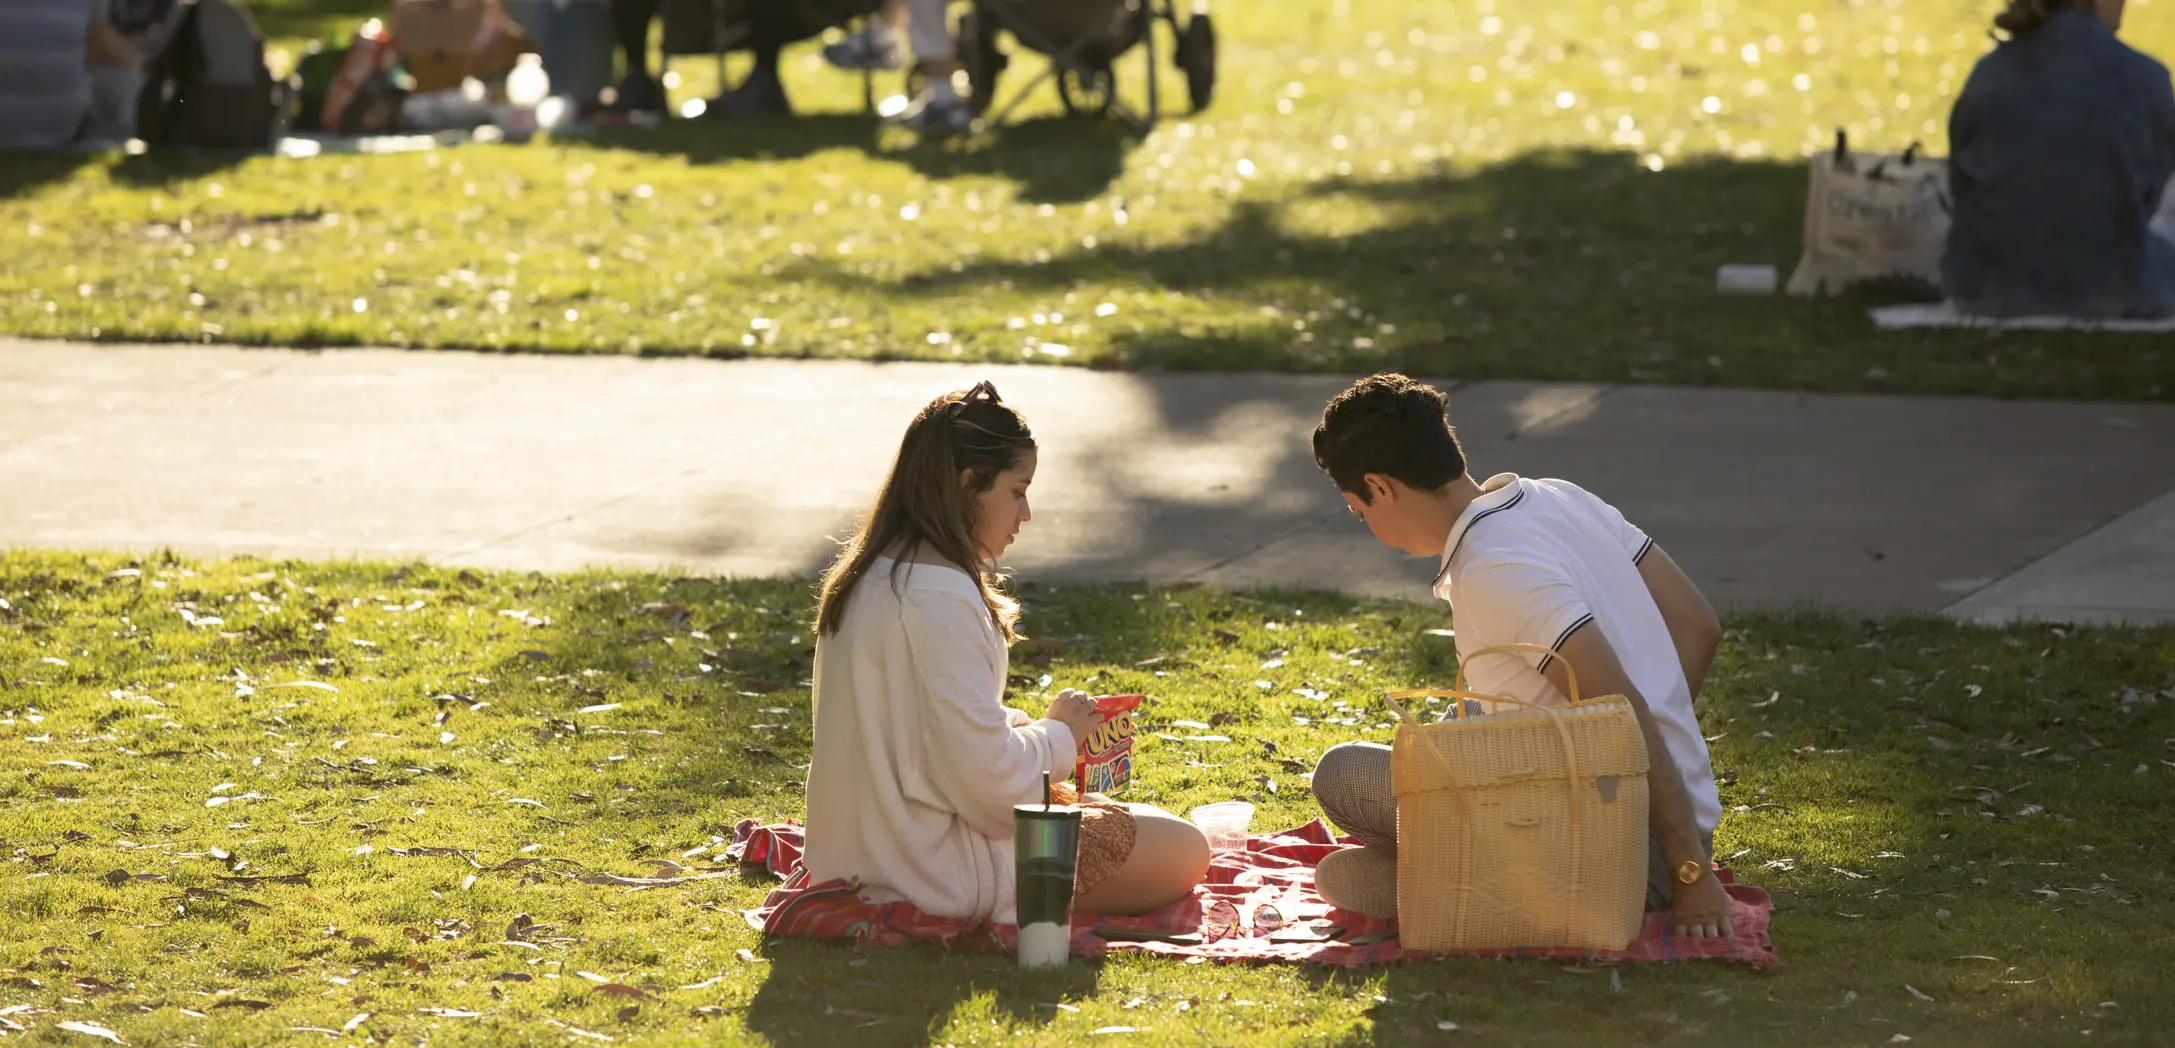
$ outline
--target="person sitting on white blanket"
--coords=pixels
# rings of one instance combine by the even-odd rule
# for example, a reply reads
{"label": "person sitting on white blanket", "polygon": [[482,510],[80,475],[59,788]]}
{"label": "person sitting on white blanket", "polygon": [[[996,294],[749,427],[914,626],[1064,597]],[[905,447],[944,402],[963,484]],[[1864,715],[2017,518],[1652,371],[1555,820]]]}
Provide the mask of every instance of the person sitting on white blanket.
{"label": "person sitting on white blanket", "polygon": [[2166,67],[2117,40],[2125,0],[2011,0],[1994,24],[2009,37],[1978,62],[1951,112],[1953,215],[1942,271],[1947,291],[1961,313],[1999,317],[2050,316],[2097,320],[2175,317],[2175,242],[2150,227],[2175,169],[2175,90]]}

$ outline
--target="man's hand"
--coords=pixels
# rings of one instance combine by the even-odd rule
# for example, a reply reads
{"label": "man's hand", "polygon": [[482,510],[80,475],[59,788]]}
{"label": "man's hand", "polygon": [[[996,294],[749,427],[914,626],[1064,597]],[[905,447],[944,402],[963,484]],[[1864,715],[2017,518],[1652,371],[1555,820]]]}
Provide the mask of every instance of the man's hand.
{"label": "man's hand", "polygon": [[1677,884],[1672,909],[1672,929],[1675,936],[1690,938],[1727,938],[1732,935],[1731,902],[1725,889],[1711,871],[1706,871],[1694,885]]}

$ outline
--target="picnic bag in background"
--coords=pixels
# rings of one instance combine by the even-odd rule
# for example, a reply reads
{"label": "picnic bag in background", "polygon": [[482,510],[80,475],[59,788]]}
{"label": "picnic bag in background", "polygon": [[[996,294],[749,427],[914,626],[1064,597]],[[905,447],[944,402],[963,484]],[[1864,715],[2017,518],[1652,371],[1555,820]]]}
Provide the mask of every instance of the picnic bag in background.
{"label": "picnic bag in background", "polygon": [[1794,296],[1833,295],[1861,282],[1885,279],[1919,280],[1937,290],[1941,287],[1941,263],[1952,215],[1947,162],[1920,155],[1916,143],[1899,156],[1851,153],[1846,135],[1839,131],[1835,148],[1812,158],[1802,254],[1786,290]]}
{"label": "picnic bag in background", "polygon": [[287,85],[275,80],[266,67],[262,35],[246,10],[228,0],[186,0],[176,30],[146,67],[144,85],[137,101],[137,135],[148,145],[183,145],[210,148],[266,148],[272,144],[290,97]]}
{"label": "picnic bag in background", "polygon": [[1078,748],[1075,779],[1081,793],[1117,794],[1129,783],[1135,732],[1133,714],[1144,701],[1144,695],[1099,696],[1096,700],[1097,722]]}
{"label": "picnic bag in background", "polygon": [[[1451,691],[1425,689],[1391,693],[1390,704],[1402,721],[1394,736],[1391,764],[1396,807],[1397,902],[1401,944],[1408,950],[1451,951],[1517,948],[1624,949],[1641,934],[1648,873],[1648,757],[1635,712],[1624,695],[1580,699],[1573,669],[1566,663],[1572,695],[1567,707],[1543,707],[1466,690],[1464,664]],[[1451,698],[1452,719],[1423,725],[1397,701],[1428,696]],[[1523,652],[1555,654],[1537,645],[1483,648],[1467,659]],[[1468,698],[1499,704],[1492,713],[1456,715]]]}

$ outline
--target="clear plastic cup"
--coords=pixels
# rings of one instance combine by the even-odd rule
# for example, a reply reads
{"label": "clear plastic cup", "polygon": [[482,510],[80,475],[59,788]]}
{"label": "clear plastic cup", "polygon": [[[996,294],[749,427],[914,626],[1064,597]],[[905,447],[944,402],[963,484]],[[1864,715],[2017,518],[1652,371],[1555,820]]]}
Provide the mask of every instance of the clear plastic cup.
{"label": "clear plastic cup", "polygon": [[1189,813],[1189,819],[1202,830],[1213,852],[1240,851],[1246,850],[1248,831],[1254,810],[1253,804],[1242,801],[1225,801],[1197,807]]}

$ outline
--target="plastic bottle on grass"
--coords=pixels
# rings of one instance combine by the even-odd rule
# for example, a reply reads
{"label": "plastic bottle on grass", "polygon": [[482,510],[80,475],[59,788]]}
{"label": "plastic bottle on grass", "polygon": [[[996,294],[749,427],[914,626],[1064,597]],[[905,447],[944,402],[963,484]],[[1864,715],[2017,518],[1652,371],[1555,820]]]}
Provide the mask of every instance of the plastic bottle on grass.
{"label": "plastic bottle on grass", "polygon": [[518,134],[526,134],[536,128],[536,109],[550,94],[550,78],[542,64],[541,56],[533,53],[519,55],[515,68],[507,74],[505,85],[506,99],[510,112],[506,130]]}

